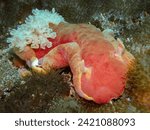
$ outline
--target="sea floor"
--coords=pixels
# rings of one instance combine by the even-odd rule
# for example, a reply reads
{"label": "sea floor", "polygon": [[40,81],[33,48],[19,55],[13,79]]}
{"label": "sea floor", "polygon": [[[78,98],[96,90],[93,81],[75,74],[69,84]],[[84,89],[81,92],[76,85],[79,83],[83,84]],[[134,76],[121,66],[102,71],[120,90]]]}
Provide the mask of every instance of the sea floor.
{"label": "sea floor", "polygon": [[[59,0],[44,0],[46,1],[36,0],[31,1],[27,0],[2,0],[0,3],[0,112],[109,112],[121,112],[125,113],[150,112],[150,11],[150,0],[106,0],[90,0],[92,1],[84,0],[64,0],[60,2]],[[102,30],[109,28],[114,30],[116,37],[119,37],[124,43],[126,47],[136,58],[136,63],[133,70],[128,75],[128,80],[124,94],[119,99],[111,101],[110,103],[103,105],[96,104],[85,100],[81,98],[74,92],[70,95],[70,90],[73,90],[72,75],[69,68],[61,69],[63,70],[52,71],[48,76],[44,76],[33,73],[33,75],[24,79],[20,77],[17,68],[13,66],[12,62],[11,62],[14,56],[8,49],[8,45],[5,41],[9,35],[8,30],[15,27],[18,24],[23,23],[24,19],[29,15],[34,8],[43,9],[50,9],[55,8],[69,23],[88,23],[94,25]]]}

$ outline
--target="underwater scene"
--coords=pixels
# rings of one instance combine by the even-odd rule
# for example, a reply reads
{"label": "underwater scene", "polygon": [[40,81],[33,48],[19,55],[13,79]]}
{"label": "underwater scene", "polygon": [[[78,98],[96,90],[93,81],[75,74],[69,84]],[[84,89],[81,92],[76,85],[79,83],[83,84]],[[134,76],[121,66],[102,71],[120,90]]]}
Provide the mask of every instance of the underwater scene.
{"label": "underwater scene", "polygon": [[150,111],[150,0],[0,0],[0,113],[149,113]]}

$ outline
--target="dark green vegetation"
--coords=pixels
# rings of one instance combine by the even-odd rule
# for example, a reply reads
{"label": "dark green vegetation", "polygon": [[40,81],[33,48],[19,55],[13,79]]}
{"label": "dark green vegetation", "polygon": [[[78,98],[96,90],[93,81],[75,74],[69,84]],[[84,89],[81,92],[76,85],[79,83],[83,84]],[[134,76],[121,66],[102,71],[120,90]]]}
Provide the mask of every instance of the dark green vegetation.
{"label": "dark green vegetation", "polygon": [[[150,11],[150,0],[78,0],[16,0],[1,0],[0,3],[0,112],[150,112]],[[8,59],[11,56],[3,53],[3,50],[7,48],[8,46],[5,41],[8,35],[8,29],[15,26],[19,23],[24,21],[25,17],[27,17],[31,12],[32,8],[47,9],[51,10],[54,7],[68,22],[75,23],[80,23],[82,22],[87,23],[89,22],[102,30],[108,27],[114,30],[116,34],[116,37],[120,37],[123,41],[128,50],[137,58],[137,62],[132,71],[128,73],[129,77],[128,82],[124,93],[119,99],[115,100],[108,104],[103,105],[99,105],[92,102],[86,101],[80,98],[75,94],[69,97],[69,92],[71,87],[71,83],[70,74],[62,75],[62,70],[54,71],[47,76],[41,76],[33,73],[33,76],[26,79],[20,79],[16,68],[13,68],[11,64]],[[69,73],[68,70],[64,73]]]}
{"label": "dark green vegetation", "polygon": [[[52,72],[47,76],[43,76],[35,74],[32,76],[26,79],[19,84],[9,90],[5,91],[4,92],[1,96],[1,98],[0,105],[1,103],[0,111],[3,112],[49,112],[49,110],[53,105],[53,101],[55,100],[56,96],[57,98],[61,98],[69,95],[69,86],[65,81],[64,83],[63,77],[58,73],[61,71],[55,71],[57,72]],[[10,90],[9,96],[8,96],[4,93],[8,93]]]}

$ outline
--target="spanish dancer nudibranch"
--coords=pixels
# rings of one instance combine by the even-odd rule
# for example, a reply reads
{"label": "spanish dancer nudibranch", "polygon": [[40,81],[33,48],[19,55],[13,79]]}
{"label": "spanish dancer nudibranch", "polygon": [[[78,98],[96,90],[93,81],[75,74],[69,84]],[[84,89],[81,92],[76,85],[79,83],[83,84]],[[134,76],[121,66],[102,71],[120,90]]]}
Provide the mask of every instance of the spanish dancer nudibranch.
{"label": "spanish dancer nudibranch", "polygon": [[17,29],[10,31],[12,37],[9,38],[8,41],[16,54],[23,60],[35,71],[39,73],[45,73],[49,72],[52,68],[62,68],[68,66],[70,67],[73,75],[73,81],[74,87],[76,91],[79,95],[85,99],[93,101],[100,104],[109,102],[113,99],[116,99],[123,94],[127,79],[127,73],[133,65],[135,59],[133,55],[126,50],[121,40],[119,39],[116,40],[113,35],[113,30],[107,29],[102,32],[97,28],[90,24],[72,24],[68,23],[64,20],[62,16],[56,13],[54,9],[51,12],[46,10],[39,10],[35,9],[37,10],[33,10],[33,15],[29,16],[25,22],[25,24],[19,25]]}

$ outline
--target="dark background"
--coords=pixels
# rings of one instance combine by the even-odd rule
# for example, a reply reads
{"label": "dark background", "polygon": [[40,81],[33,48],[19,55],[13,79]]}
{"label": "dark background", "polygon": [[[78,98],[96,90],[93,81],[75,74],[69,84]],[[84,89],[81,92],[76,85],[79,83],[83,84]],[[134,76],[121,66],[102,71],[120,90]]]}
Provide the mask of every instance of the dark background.
{"label": "dark background", "polygon": [[[150,18],[150,0],[0,0],[0,112],[150,112],[150,65]],[[51,73],[48,77],[40,76],[35,74],[31,77],[27,79],[19,79],[18,73],[16,69],[11,67],[9,60],[10,55],[3,55],[2,52],[3,50],[8,48],[8,43],[7,45],[6,40],[9,35],[9,29],[14,28],[21,22],[22,23],[28,15],[30,15],[33,8],[52,10],[50,9],[54,8],[63,16],[67,22],[74,23],[90,23],[101,29],[111,28],[115,31],[116,35],[122,39],[127,49],[134,55],[137,60],[137,64],[134,66],[134,70],[128,74],[128,80],[126,88],[124,93],[119,99],[115,100],[110,103],[103,105],[99,105],[92,102],[85,101],[77,95],[69,96],[69,92],[71,85],[71,76],[69,68],[62,70],[66,75],[62,75],[62,71],[58,70],[58,71]],[[101,13],[105,17],[102,19]]]}

